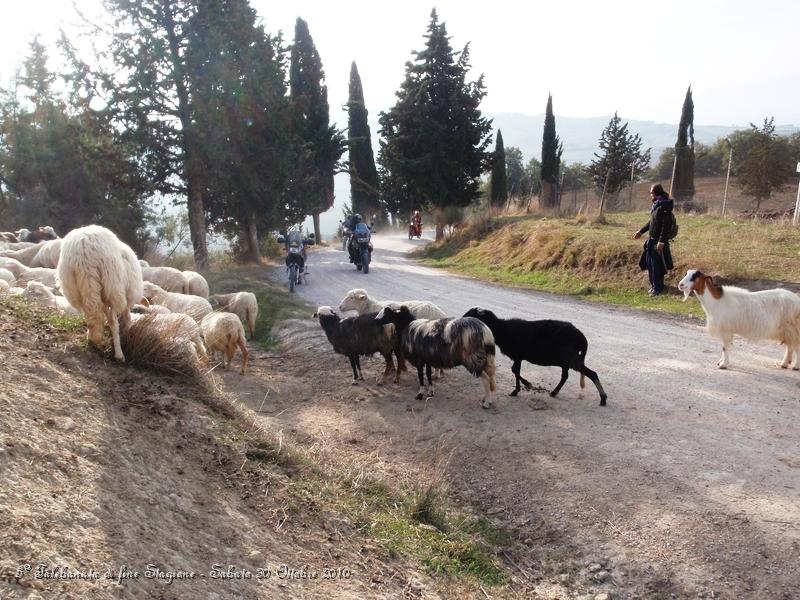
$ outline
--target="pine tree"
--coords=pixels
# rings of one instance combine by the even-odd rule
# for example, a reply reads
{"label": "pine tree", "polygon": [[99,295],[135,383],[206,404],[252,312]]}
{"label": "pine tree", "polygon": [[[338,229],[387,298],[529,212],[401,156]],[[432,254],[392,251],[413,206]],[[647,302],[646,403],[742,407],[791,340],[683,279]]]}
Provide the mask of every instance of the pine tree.
{"label": "pine tree", "polygon": [[559,178],[559,167],[563,150],[562,146],[556,132],[555,120],[552,105],[552,96],[548,95],[545,117],[542,144],[541,175],[542,190],[541,199],[543,207],[554,207],[558,204],[557,189]]}
{"label": "pine tree", "polygon": [[319,214],[332,207],[334,196],[334,173],[345,150],[345,140],[341,133],[329,123],[329,107],[322,63],[305,21],[298,17],[296,21],[294,43],[291,50],[290,81],[290,97],[292,105],[294,130],[300,150],[298,156],[292,194],[302,199],[307,214],[313,215],[315,234],[320,240]]}
{"label": "pine tree", "polygon": [[[490,166],[491,121],[481,115],[479,105],[486,93],[482,76],[472,83],[466,80],[470,68],[468,44],[461,52],[453,52],[445,24],[440,24],[434,8],[427,30],[425,48],[415,53],[415,61],[407,63],[405,79],[396,94],[397,101],[394,107],[380,116],[382,141],[379,159],[383,195],[392,214],[406,216],[415,208],[427,208],[437,214],[451,206],[467,206],[479,196],[480,175]],[[444,231],[444,220],[436,218],[436,238],[442,239]]]}
{"label": "pine tree", "polygon": [[650,149],[642,151],[642,140],[638,134],[634,135],[628,133],[628,124],[621,121],[616,112],[603,132],[599,141],[600,153],[594,153],[595,158],[588,168],[598,192],[605,190],[607,197],[614,197],[624,185],[630,181],[632,165],[635,173],[642,173],[650,164]]}
{"label": "pine tree", "polygon": [[492,159],[491,184],[491,205],[494,207],[501,207],[505,205],[508,199],[508,193],[506,171],[506,157],[503,142],[502,134],[498,129],[495,148]]}
{"label": "pine tree", "polygon": [[694,129],[693,125],[694,113],[691,85],[687,90],[682,110],[675,150],[677,158],[673,184],[672,182],[673,195],[676,200],[691,200],[695,194],[694,181],[695,153],[694,142]]}
{"label": "pine tree", "polygon": [[790,145],[786,139],[775,134],[774,118],[765,118],[762,128],[750,123],[750,132],[753,137],[751,148],[742,162],[739,170],[738,181],[744,193],[753,197],[756,201],[756,211],[760,210],[760,204],[771,195],[773,191],[778,191],[783,188],[794,175],[794,162]]}
{"label": "pine tree", "polygon": [[259,260],[259,233],[283,228],[285,213],[284,194],[288,183],[293,154],[281,40],[270,38],[256,22],[256,14],[246,0],[199,0],[197,12],[190,22],[189,44],[186,53],[188,75],[196,118],[196,126],[206,183],[205,205],[209,220],[219,230],[234,238],[243,258],[252,261]]}
{"label": "pine tree", "polygon": [[362,214],[366,220],[375,215],[379,223],[385,222],[385,211],[381,206],[379,194],[379,183],[372,145],[370,128],[368,122],[368,113],[365,104],[361,81],[355,61],[351,66],[347,107],[348,113],[348,130],[349,168],[351,195],[351,211]]}

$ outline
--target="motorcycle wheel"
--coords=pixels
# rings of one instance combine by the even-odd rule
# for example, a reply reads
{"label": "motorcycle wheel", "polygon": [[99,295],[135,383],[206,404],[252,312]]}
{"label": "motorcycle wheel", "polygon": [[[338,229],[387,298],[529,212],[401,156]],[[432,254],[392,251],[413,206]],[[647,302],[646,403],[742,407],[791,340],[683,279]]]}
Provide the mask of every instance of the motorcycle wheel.
{"label": "motorcycle wheel", "polygon": [[292,264],[289,268],[289,291],[294,293],[295,285],[297,278],[297,269],[298,269],[296,264]]}
{"label": "motorcycle wheel", "polygon": [[363,267],[363,273],[366,274],[369,272],[370,253],[368,248],[364,247],[361,252],[361,260]]}
{"label": "motorcycle wheel", "polygon": [[411,240],[413,239],[414,235],[413,231],[411,230],[409,230],[408,239]]}

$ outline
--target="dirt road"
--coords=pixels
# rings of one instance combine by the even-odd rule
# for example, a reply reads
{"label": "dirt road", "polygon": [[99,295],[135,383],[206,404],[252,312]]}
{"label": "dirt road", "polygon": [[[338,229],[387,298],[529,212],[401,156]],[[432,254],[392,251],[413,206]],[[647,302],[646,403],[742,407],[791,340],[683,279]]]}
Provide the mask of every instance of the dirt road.
{"label": "dirt road", "polygon": [[[316,324],[296,324],[290,333],[323,353],[294,363],[298,373],[330,364],[332,373],[309,379],[297,393],[310,395],[312,402],[266,406],[293,426],[311,433],[325,429],[333,440],[359,439],[362,447],[348,449],[352,454],[373,452],[399,472],[435,460],[434,454],[450,456],[445,478],[462,499],[516,528],[532,550],[517,561],[539,593],[561,598],[578,590],[611,591],[618,597],[797,598],[800,588],[800,373],[776,368],[784,350],[774,345],[736,342],[729,371],[716,369],[720,348],[697,324],[671,317],[650,315],[549,295],[485,284],[414,264],[405,253],[423,242],[382,234],[374,236],[375,259],[367,276],[356,271],[339,247],[319,249],[311,255],[309,281],[297,291],[314,304],[337,306],[345,291],[360,286],[379,299],[430,299],[454,316],[477,304],[507,317],[564,319],[575,323],[588,337],[587,366],[598,372],[609,398],[607,407],[598,406],[598,394],[589,381],[581,393],[575,372],[555,400],[542,391],[524,392],[514,399],[504,395],[514,387],[508,359],[498,360],[499,397],[494,410],[480,409],[481,385],[461,369],[447,373],[437,387],[437,399],[427,404],[412,400],[417,385],[412,373],[398,385],[380,388],[370,383],[351,389],[346,359],[334,356]],[[523,365],[523,374],[541,388],[552,389],[558,381],[559,369]],[[370,372],[380,371],[376,360]]]}

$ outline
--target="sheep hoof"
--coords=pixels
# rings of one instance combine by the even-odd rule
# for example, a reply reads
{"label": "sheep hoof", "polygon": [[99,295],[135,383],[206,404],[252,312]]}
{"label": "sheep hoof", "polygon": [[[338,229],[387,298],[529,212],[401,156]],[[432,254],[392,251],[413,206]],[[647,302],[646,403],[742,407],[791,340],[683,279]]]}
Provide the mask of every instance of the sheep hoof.
{"label": "sheep hoof", "polygon": [[607,395],[602,395],[600,401],[600,406],[606,406]]}
{"label": "sheep hoof", "polygon": [[115,354],[115,358],[118,362],[122,363],[125,363],[125,357],[122,355],[116,356]]}
{"label": "sheep hoof", "polygon": [[481,403],[481,407],[484,409],[489,409],[493,407],[493,403],[484,401]]}
{"label": "sheep hoof", "polygon": [[523,384],[527,392],[532,390],[532,385],[529,383],[525,383]]}
{"label": "sheep hoof", "polygon": [[518,396],[519,390],[516,389],[509,393],[509,396],[514,397]]}
{"label": "sheep hoof", "polygon": [[788,363],[779,363],[778,366],[782,369],[787,369],[789,365]]}
{"label": "sheep hoof", "polygon": [[550,397],[556,397],[558,393],[557,391],[552,391],[549,393]]}
{"label": "sheep hoof", "polygon": [[417,394],[415,398],[417,399],[415,400],[423,400],[423,395],[421,392]]}
{"label": "sheep hoof", "polygon": [[354,385],[358,385],[358,381],[359,380],[355,379],[351,382],[351,385],[356,386]]}

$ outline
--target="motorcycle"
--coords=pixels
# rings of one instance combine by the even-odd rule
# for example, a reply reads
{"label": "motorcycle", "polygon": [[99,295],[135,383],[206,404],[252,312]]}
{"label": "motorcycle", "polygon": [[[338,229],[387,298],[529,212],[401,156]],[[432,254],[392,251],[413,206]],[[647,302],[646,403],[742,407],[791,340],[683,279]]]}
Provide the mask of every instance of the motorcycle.
{"label": "motorcycle", "polygon": [[298,235],[293,236],[291,231],[288,240],[282,236],[277,238],[278,243],[287,243],[287,254],[285,260],[286,270],[288,277],[289,291],[294,293],[295,285],[301,285],[306,278],[308,271],[305,265],[306,259],[305,246],[314,245],[314,239],[303,239]]}
{"label": "motorcycle", "polygon": [[364,223],[358,223],[350,236],[349,247],[350,260],[356,265],[357,270],[362,271],[366,275],[369,271],[369,266],[373,249],[371,242],[371,229]]}
{"label": "motorcycle", "polygon": [[409,241],[415,236],[419,239],[421,239],[422,229],[422,222],[416,223],[412,221],[409,225],[408,236]]}

